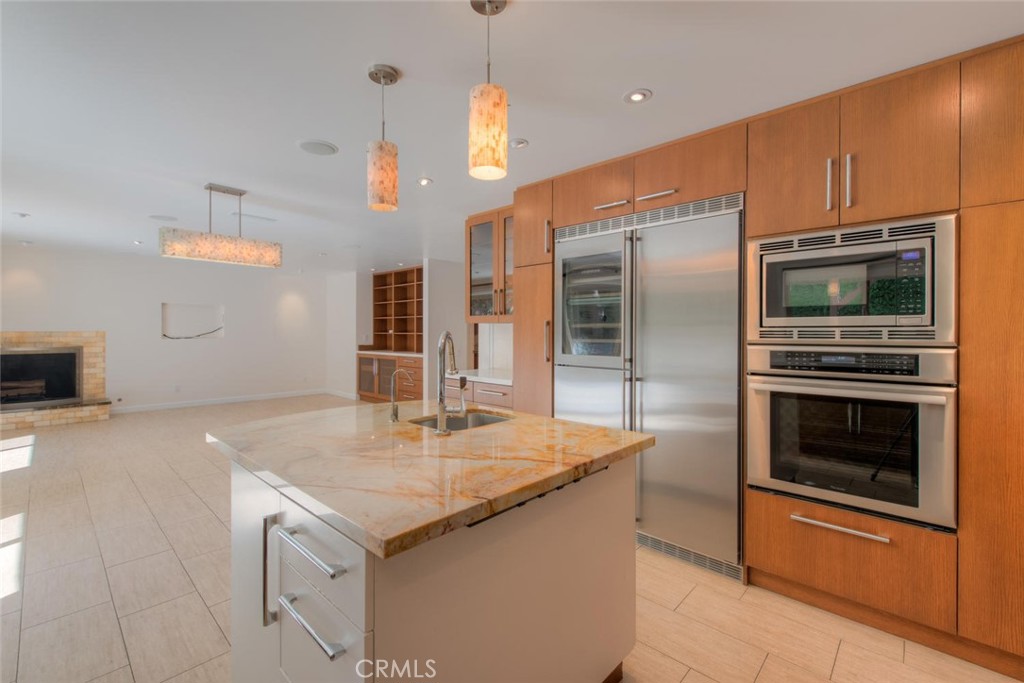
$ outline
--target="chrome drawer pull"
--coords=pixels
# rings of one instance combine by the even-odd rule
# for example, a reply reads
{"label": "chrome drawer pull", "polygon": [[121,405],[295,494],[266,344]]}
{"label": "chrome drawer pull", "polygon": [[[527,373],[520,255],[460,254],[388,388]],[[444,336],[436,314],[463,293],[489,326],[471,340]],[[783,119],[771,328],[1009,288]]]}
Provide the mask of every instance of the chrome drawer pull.
{"label": "chrome drawer pull", "polygon": [[831,530],[886,544],[890,543],[890,539],[886,537],[872,534],[804,517],[795,514],[791,514],[789,519],[799,522]]}
{"label": "chrome drawer pull", "polygon": [[346,650],[342,644],[330,643],[323,639],[295,608],[292,603],[297,600],[297,596],[292,593],[287,593],[282,595],[278,598],[278,602],[291,616],[314,640],[327,656],[330,661],[334,661],[336,658],[345,654]]}
{"label": "chrome drawer pull", "polygon": [[831,193],[832,189],[832,158],[828,158],[827,161],[826,184],[826,212],[832,212],[832,198]]}
{"label": "chrome drawer pull", "polygon": [[547,218],[544,222],[544,249],[545,253],[551,253],[550,241],[551,235],[551,220]]}
{"label": "chrome drawer pull", "polygon": [[845,206],[848,208],[852,207],[852,181],[851,177],[852,169],[852,154],[847,154],[845,158],[846,164],[846,177],[845,192],[846,190]]}
{"label": "chrome drawer pull", "polygon": [[262,525],[262,599],[263,626],[266,627],[277,621],[277,613],[270,611],[268,603],[268,587],[269,579],[268,575],[269,569],[268,556],[269,536],[270,528],[277,523],[279,515],[275,514],[263,516]]}
{"label": "chrome drawer pull", "polygon": [[293,536],[297,532],[297,528],[293,527],[289,528],[278,527],[277,531],[278,535],[331,579],[334,579],[346,573],[346,569],[343,565],[327,563],[318,557],[308,548]]}
{"label": "chrome drawer pull", "polygon": [[650,200],[667,196],[669,196],[678,192],[678,188],[674,188],[638,197],[636,199],[637,202]]}
{"label": "chrome drawer pull", "polygon": [[507,395],[503,392],[495,391],[480,389],[475,389],[478,393],[496,396],[504,396]]}
{"label": "chrome drawer pull", "polygon": [[630,200],[626,199],[617,201],[595,206],[594,205],[593,210],[604,210],[618,207],[626,205],[630,203]]}

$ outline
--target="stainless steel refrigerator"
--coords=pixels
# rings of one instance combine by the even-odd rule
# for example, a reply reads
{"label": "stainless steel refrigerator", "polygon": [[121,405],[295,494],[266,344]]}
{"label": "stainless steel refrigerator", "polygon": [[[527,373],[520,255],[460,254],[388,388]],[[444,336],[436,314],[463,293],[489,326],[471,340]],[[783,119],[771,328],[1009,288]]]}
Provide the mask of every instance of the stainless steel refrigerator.
{"label": "stainless steel refrigerator", "polygon": [[657,444],[637,458],[637,530],[647,537],[684,550],[735,565],[739,563],[739,524],[740,248],[742,195],[733,195],[716,203],[703,202],[635,215],[626,230],[609,221],[555,231],[555,417],[655,434]]}

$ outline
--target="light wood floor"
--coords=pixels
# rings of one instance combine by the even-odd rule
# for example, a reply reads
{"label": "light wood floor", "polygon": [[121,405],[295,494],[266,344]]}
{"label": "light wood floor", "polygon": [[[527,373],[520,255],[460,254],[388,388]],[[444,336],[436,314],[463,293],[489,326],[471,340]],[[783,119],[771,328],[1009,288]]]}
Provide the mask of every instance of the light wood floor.
{"label": "light wood floor", "polygon": [[[204,433],[216,427],[282,414],[352,404],[343,398],[309,397],[118,415],[110,421],[4,434],[0,465],[0,596],[2,631],[0,646],[0,683],[132,683],[227,683],[230,679],[230,511],[227,461],[204,442]],[[625,678],[632,683],[759,683],[835,681],[841,683],[1009,682],[1007,678],[936,651],[754,587],[746,587],[641,547],[637,552],[637,646],[625,663]]]}

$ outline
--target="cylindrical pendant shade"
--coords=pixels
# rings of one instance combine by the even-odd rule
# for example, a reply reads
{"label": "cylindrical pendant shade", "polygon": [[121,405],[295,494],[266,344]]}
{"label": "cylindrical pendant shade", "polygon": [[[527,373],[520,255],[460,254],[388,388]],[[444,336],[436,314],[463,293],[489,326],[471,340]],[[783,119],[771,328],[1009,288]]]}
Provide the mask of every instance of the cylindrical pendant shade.
{"label": "cylindrical pendant shade", "polygon": [[485,82],[474,87],[470,94],[469,131],[469,174],[475,178],[485,180],[497,180],[505,177],[507,172],[508,137],[507,126],[507,92],[501,86]]}
{"label": "cylindrical pendant shade", "polygon": [[385,140],[375,140],[368,143],[367,156],[367,182],[368,206],[371,210],[389,212],[398,210],[398,149],[395,143]]}

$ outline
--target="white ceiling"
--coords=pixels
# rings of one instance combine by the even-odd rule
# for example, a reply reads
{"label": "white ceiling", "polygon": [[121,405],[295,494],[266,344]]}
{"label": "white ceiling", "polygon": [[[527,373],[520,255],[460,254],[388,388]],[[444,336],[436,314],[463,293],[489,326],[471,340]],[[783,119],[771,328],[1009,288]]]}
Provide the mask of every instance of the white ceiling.
{"label": "white ceiling", "polygon": [[[465,170],[468,90],[484,78],[485,19],[460,0],[447,2],[70,2],[2,2],[2,229],[5,248],[19,249],[18,242],[155,254],[159,223],[150,214],[176,215],[178,227],[206,228],[208,181],[247,189],[242,211],[277,220],[246,222],[245,235],[284,242],[285,268],[384,269],[425,257],[462,261],[464,217],[511,201],[513,187],[973,47],[1024,32],[1024,3],[550,2],[515,0],[492,23],[493,80],[510,91],[510,136],[530,139],[529,149],[510,151],[510,175],[497,183],[472,180]],[[379,132],[379,89],[365,75],[371,63],[392,63],[404,77],[387,91],[388,135],[400,148],[400,211],[389,215],[366,209],[365,148]],[[232,198],[214,195],[214,229],[229,232],[236,227]],[[295,145],[302,138],[327,138],[342,149],[335,157],[308,156]],[[651,88],[656,96],[641,106],[625,105],[621,96],[635,87]],[[425,189],[414,182],[423,174],[435,180]]]}

